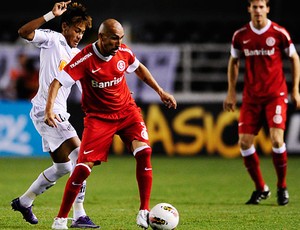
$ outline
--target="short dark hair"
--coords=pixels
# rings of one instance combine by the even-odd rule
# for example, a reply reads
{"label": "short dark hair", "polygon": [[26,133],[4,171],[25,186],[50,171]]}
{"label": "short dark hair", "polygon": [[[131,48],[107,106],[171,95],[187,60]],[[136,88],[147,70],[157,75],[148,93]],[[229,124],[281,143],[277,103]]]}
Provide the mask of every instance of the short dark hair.
{"label": "short dark hair", "polygon": [[[263,0],[265,1],[267,6],[269,6],[270,2],[270,0]],[[253,0],[248,0],[248,5],[250,5],[251,4]]]}

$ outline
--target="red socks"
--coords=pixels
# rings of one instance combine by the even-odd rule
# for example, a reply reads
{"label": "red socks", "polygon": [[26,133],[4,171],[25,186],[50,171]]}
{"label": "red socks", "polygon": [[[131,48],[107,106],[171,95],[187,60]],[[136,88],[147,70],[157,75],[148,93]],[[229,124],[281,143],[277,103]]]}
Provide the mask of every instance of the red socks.
{"label": "red socks", "polygon": [[81,188],[83,181],[90,175],[91,171],[91,169],[86,165],[82,164],[78,164],[75,168],[73,173],[71,175],[66,184],[64,192],[63,198],[58,215],[56,216],[62,218],[67,218],[73,203],[77,195]]}
{"label": "red socks", "polygon": [[276,171],[277,177],[277,187],[280,188],[286,188],[286,180],[287,162],[287,152],[285,151],[282,153],[274,153],[273,151],[272,155],[273,163]]}
{"label": "red socks", "polygon": [[149,146],[145,148],[138,151],[137,152],[135,156],[136,160],[136,177],[138,185],[140,197],[140,210],[150,210],[149,204],[150,202],[151,191],[152,185],[152,173],[151,158],[152,150]]}
{"label": "red socks", "polygon": [[246,167],[250,176],[255,184],[256,190],[263,191],[264,191],[264,187],[265,183],[263,179],[262,174],[260,168],[259,159],[257,154],[255,151],[255,153],[245,157],[243,157],[245,167]]}

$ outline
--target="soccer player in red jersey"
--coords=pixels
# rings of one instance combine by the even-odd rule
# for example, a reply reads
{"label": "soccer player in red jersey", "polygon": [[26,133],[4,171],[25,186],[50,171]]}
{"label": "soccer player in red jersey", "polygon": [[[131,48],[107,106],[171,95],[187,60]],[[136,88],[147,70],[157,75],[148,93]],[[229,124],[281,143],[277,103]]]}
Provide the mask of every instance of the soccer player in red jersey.
{"label": "soccer player in red jersey", "polygon": [[267,16],[270,10],[269,4],[269,0],[248,0],[248,11],[251,16],[251,21],[235,32],[232,39],[231,54],[228,64],[228,93],[223,105],[225,111],[234,111],[236,104],[236,86],[240,63],[240,58],[243,57],[245,62],[245,66],[244,87],[238,127],[239,137],[239,143],[244,163],[255,185],[256,189],[246,204],[259,204],[262,199],[266,199],[271,195],[270,190],[264,180],[260,169],[259,158],[254,145],[254,140],[262,125],[265,118],[269,128],[270,137],[272,144],[272,157],[277,176],[277,201],[278,205],[286,205],[289,201],[289,197],[286,180],[287,164],[287,151],[284,139],[284,135],[288,98],[288,93],[287,86],[283,70],[283,63],[282,59],[285,54],[290,59],[291,63],[293,85],[291,95],[291,99],[295,103],[296,109],[300,109],[299,84],[299,57],[289,34],[285,28],[269,20]]}
{"label": "soccer player in red jersey", "polygon": [[129,47],[121,43],[125,33],[122,26],[116,19],[107,19],[100,25],[98,33],[98,41],[88,45],[69,62],[59,76],[51,83],[45,114],[45,121],[49,126],[56,127],[60,119],[53,111],[53,104],[60,86],[71,87],[78,79],[81,83],[82,87],[82,107],[85,113],[84,124],[84,128],[78,160],[73,173],[67,182],[60,210],[51,228],[58,229],[66,229],[67,219],[69,211],[82,183],[90,174],[93,167],[107,161],[109,150],[115,134],[119,135],[125,144],[128,150],[132,153],[136,160],[136,177],[138,185],[140,197],[140,205],[137,217],[137,225],[145,229],[148,228],[148,221],[149,205],[152,183],[152,173],[151,158],[152,150],[150,146],[147,130],[140,109],[136,104],[127,85],[125,77],[126,73],[135,72],[138,77],[156,91],[160,97],[162,102],[169,108],[176,109],[177,105],[176,101],[172,95],[164,91],[158,84],[150,72],[135,56]]}

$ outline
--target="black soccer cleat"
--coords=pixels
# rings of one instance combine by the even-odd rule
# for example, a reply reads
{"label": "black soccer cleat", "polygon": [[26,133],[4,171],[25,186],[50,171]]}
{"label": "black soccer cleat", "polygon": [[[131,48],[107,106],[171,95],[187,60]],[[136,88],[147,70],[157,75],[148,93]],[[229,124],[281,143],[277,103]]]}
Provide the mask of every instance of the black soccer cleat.
{"label": "black soccer cleat", "polygon": [[256,205],[259,204],[262,199],[266,199],[270,197],[271,193],[268,187],[267,188],[265,191],[258,191],[260,190],[253,191],[253,192],[250,198],[245,204],[252,204]]}
{"label": "black soccer cleat", "polygon": [[288,204],[289,202],[289,194],[287,190],[287,188],[278,188],[277,191],[277,201],[278,205],[279,205],[283,206]]}

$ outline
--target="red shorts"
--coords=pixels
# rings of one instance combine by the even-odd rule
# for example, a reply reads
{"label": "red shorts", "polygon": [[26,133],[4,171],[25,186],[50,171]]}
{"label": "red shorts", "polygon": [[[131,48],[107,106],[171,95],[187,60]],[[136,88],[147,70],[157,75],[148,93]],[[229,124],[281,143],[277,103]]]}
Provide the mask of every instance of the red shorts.
{"label": "red shorts", "polygon": [[276,98],[269,100],[264,103],[242,103],[242,108],[241,106],[238,128],[239,133],[248,134],[252,134],[257,135],[262,126],[264,121],[268,122],[267,123],[269,128],[280,128],[285,130],[286,121],[287,105],[287,97],[276,97]]}
{"label": "red shorts", "polygon": [[113,120],[105,119],[93,116],[88,116],[84,118],[84,129],[82,137],[82,142],[80,147],[80,151],[78,159],[78,163],[87,162],[95,162],[96,165],[102,161],[107,161],[108,156],[111,145],[115,134],[119,135],[122,140],[125,144],[128,150],[131,152],[131,144],[133,140],[141,141],[146,143],[150,146],[147,129],[140,111],[138,107],[135,107],[127,116],[121,119],[117,120]]}

